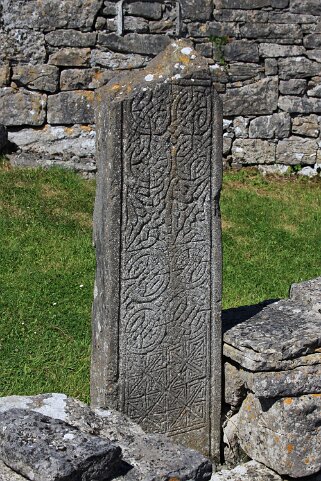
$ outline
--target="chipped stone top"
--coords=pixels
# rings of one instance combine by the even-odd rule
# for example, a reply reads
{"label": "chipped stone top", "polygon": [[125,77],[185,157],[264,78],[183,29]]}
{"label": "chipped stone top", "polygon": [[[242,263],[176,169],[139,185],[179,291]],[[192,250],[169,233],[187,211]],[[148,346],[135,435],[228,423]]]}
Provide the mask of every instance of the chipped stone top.
{"label": "chipped stone top", "polygon": [[281,369],[295,365],[298,358],[301,365],[311,363],[321,363],[321,314],[312,308],[309,304],[303,306],[302,302],[290,299],[275,302],[265,307],[259,313],[226,331],[224,338],[224,354],[238,363],[243,367],[250,370],[258,370]]}
{"label": "chipped stone top", "polygon": [[310,306],[312,309],[318,312],[321,312],[321,277],[317,277],[317,278],[300,283],[292,285],[290,291],[290,298],[296,301],[299,301]]}
{"label": "chipped stone top", "polygon": [[184,78],[192,78],[192,81],[197,78],[202,77],[211,78],[211,72],[215,72],[216,78],[221,67],[217,65],[210,65],[208,59],[203,57],[193,49],[192,42],[184,40],[177,40],[169,44],[167,48],[148,64],[146,68],[118,75],[105,86],[97,90],[97,97],[99,101],[104,93],[110,95],[116,100],[121,100],[125,97],[133,97],[138,90],[146,90],[156,83],[167,83],[171,81],[178,81]]}

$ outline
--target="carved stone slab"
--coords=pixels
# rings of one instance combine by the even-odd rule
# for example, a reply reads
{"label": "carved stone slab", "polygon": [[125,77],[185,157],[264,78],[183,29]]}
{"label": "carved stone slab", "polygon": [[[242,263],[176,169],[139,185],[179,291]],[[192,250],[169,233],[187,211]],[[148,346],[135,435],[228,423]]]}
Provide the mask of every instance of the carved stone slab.
{"label": "carved stone slab", "polygon": [[97,263],[93,324],[92,404],[102,407],[108,406],[121,410],[149,432],[165,433],[183,444],[215,457],[219,451],[221,380],[221,330],[220,325],[221,301],[221,235],[219,205],[221,174],[222,109],[218,95],[213,88],[206,60],[198,56],[186,42],[179,41],[172,44],[142,71],[119,77],[98,92],[97,112],[98,150],[98,182],[94,220]]}

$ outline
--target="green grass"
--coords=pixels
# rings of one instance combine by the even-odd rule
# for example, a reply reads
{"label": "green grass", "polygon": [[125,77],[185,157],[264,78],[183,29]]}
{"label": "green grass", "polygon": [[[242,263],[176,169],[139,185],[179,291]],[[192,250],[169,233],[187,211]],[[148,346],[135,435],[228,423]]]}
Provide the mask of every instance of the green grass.
{"label": "green grass", "polygon": [[[72,173],[57,169],[47,170],[12,170],[4,163],[0,171],[0,239],[1,245],[0,268],[0,363],[1,367],[0,396],[15,394],[31,394],[51,391],[62,392],[89,401],[90,324],[95,260],[91,240],[91,222],[95,187],[93,181],[86,181]],[[270,298],[286,297],[290,283],[321,275],[321,182],[302,179],[265,179],[250,171],[226,174],[222,196],[222,212],[224,232],[224,308],[251,304]]]}

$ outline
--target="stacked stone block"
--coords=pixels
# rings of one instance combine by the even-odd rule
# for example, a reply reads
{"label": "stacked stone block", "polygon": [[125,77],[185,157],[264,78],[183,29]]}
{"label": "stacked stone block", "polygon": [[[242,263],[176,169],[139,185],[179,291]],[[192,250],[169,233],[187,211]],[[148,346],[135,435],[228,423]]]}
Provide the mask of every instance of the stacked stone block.
{"label": "stacked stone block", "polygon": [[[216,75],[215,84],[223,99],[225,112],[224,149],[226,165],[263,165],[265,170],[272,169],[281,171],[298,164],[306,167],[310,175],[316,175],[321,163],[320,143],[321,95],[321,9],[318,0],[164,0],[160,1],[64,0],[3,0],[0,27],[0,123],[7,125],[11,141],[23,150],[12,159],[23,164],[38,159],[40,150],[42,162],[65,162],[82,169],[94,170],[94,90],[108,82],[119,71],[140,68],[179,36],[193,39],[196,49],[209,59]],[[37,141],[28,139],[30,128],[37,131]]]}

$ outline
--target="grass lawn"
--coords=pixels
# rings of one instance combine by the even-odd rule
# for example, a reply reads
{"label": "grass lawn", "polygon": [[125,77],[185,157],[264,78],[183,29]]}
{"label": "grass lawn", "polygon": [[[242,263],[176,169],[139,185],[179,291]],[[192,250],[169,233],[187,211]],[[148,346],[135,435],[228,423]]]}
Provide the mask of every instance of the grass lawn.
{"label": "grass lawn", "polygon": [[[50,391],[63,392],[88,402],[89,396],[90,324],[95,260],[91,242],[91,223],[95,186],[93,181],[85,181],[73,173],[61,170],[15,170],[2,167],[0,171],[0,239],[1,245],[0,268],[0,363],[1,367],[0,396],[15,394],[31,394]],[[290,283],[321,275],[321,181],[298,178],[264,178],[252,171],[225,174],[222,204],[224,255],[224,308],[256,303],[269,298],[286,297]]]}

